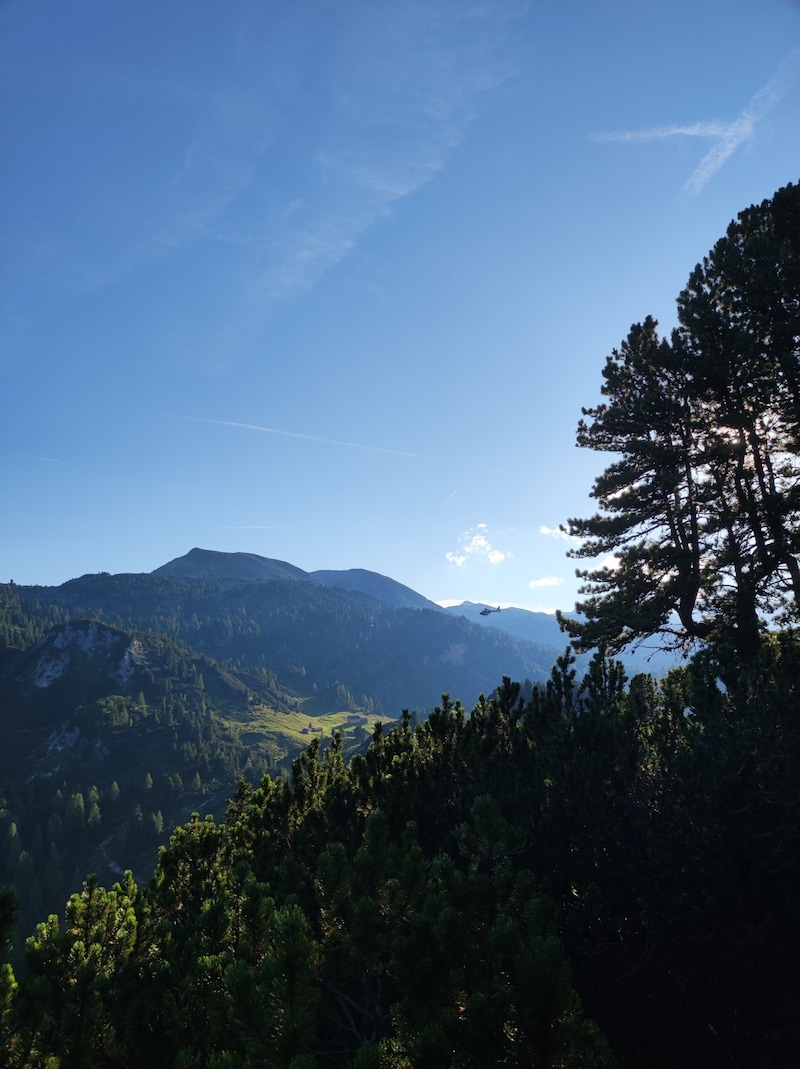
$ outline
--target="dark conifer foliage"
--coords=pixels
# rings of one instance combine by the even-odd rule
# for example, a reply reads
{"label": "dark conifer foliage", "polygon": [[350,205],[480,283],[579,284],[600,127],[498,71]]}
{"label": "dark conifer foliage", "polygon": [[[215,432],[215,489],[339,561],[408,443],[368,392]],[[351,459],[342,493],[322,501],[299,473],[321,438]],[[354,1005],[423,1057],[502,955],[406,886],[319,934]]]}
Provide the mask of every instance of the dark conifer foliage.
{"label": "dark conifer foliage", "polygon": [[197,817],[175,833],[146,889],[127,877],[108,892],[91,880],[69,901],[64,922],[52,917],[29,942],[26,972],[16,991],[7,984],[4,1032],[9,1064],[79,1066],[515,1066],[786,1067],[795,1064],[800,1034],[794,1006],[800,994],[793,955],[800,928],[796,891],[800,874],[800,724],[797,719],[800,645],[789,633],[765,640],[747,668],[712,649],[658,684],[646,675],[626,682],[619,666],[598,654],[583,680],[573,677],[569,653],[527,700],[509,679],[470,712],[447,698],[422,725],[407,716],[387,732],[379,724],[365,753],[345,761],[338,738],[324,749],[317,738],[295,762],[289,779],[265,778],[257,789],[242,784],[221,824]]}

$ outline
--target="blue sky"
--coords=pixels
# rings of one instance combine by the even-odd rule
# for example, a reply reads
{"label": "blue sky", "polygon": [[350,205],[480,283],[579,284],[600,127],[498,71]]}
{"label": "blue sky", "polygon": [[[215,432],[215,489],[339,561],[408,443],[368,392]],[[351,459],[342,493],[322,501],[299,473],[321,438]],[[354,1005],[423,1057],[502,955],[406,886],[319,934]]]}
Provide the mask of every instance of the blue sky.
{"label": "blue sky", "polygon": [[649,313],[667,330],[687,275],[740,210],[800,177],[800,4],[791,0],[496,2],[306,2],[162,0],[8,0],[0,6],[0,493],[0,580],[53,585],[87,572],[147,572],[197,546],[276,557],[306,569],[365,567],[393,577],[437,601],[482,601],[548,611],[573,607],[577,585],[558,523],[593,511],[588,491],[605,460],[574,447],[579,408],[597,402],[604,357]]}

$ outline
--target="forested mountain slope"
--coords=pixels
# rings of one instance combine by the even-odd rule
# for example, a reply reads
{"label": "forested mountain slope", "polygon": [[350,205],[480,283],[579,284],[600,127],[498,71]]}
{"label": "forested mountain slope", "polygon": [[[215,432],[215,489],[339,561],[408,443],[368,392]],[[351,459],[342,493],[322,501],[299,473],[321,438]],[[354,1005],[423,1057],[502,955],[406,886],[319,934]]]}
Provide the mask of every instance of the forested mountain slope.
{"label": "forested mountain slope", "polygon": [[154,864],[157,848],[194,808],[221,814],[240,776],[256,781],[302,746],[301,725],[308,723],[297,700],[284,693],[265,672],[236,676],[169,636],[147,632],[133,633],[90,620],[75,620],[49,628],[40,640],[24,648],[0,648],[0,844],[0,883],[15,886],[21,905],[20,929],[27,934],[46,913],[60,909],[67,894],[78,888],[87,872],[94,871],[106,880],[127,867],[146,877]]}

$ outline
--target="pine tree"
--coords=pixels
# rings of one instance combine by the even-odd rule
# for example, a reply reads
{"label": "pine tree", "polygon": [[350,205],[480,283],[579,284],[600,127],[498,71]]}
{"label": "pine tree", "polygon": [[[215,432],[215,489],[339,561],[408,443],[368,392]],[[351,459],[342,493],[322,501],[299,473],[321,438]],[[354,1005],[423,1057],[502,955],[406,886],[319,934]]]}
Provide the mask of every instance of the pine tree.
{"label": "pine tree", "polygon": [[605,361],[602,405],[583,410],[577,445],[619,456],[595,481],[592,493],[602,510],[590,518],[569,520],[567,531],[583,543],[569,554],[579,558],[607,557],[599,566],[578,572],[587,598],[575,607],[586,619],[558,618],[581,649],[603,643],[613,652],[654,632],[673,636],[677,643],[711,639],[730,642],[742,655],[755,652],[765,617],[796,619],[800,610],[800,311],[797,300],[800,283],[800,185],[789,185],[759,206],[744,211],[692,275],[678,302],[679,326],[669,340],[659,337],[653,318],[633,326],[625,342]]}

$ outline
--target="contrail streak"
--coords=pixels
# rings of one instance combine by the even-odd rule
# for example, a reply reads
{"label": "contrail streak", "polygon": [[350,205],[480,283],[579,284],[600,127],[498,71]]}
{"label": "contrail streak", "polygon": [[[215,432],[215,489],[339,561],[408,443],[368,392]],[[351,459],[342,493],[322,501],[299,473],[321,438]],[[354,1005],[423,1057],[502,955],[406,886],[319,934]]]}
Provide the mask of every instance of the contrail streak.
{"label": "contrail streak", "polygon": [[782,98],[792,80],[800,59],[800,51],[794,51],[770,82],[755,94],[740,114],[732,122],[702,121],[686,125],[674,125],[640,130],[590,135],[595,141],[611,141],[634,142],[653,140],[662,140],[682,136],[714,139],[716,142],[703,158],[683,187],[688,191],[697,195],[702,190],[739,147],[752,139],[758,125]]}
{"label": "contrail streak", "polygon": [[418,459],[424,459],[419,454],[382,447],[326,438],[319,436],[238,422],[203,418],[199,417],[183,417],[189,420],[223,426],[234,427],[291,438],[364,450]]}
{"label": "contrail streak", "polygon": [[441,503],[437,508],[437,511],[444,507],[450,501],[460,492],[460,488],[457,488],[450,493]]}

